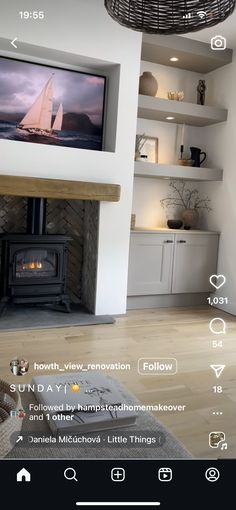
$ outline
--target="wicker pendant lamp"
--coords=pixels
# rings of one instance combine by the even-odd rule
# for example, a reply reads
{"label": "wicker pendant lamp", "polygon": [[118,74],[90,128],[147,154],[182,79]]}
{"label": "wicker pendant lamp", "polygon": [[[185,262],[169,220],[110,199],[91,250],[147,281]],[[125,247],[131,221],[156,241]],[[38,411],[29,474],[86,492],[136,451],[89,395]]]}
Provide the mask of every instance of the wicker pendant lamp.
{"label": "wicker pendant lamp", "polygon": [[203,0],[105,0],[105,7],[112,18],[120,24],[128,28],[138,31],[154,34],[179,34],[197,31],[203,29],[214,26],[222,22],[233,13],[236,5],[236,0],[215,0],[211,1]]}

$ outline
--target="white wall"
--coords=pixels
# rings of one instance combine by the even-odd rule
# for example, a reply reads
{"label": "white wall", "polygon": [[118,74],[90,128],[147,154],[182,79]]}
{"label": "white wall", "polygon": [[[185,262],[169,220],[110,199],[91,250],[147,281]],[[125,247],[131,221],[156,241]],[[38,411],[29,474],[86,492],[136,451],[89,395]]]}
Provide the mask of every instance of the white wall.
{"label": "white wall", "polygon": [[[168,191],[168,181],[164,180],[149,179],[143,178],[134,178],[134,187],[132,212],[136,214],[136,226],[143,227],[162,227],[166,226],[166,216],[164,211],[160,204],[160,199],[164,197]],[[159,122],[143,119],[138,119],[137,128],[137,133],[158,138],[159,142],[158,153],[158,162],[165,164],[172,164],[175,160],[176,139],[178,126],[175,124],[168,124],[164,122]]]}
{"label": "white wall", "polygon": [[[129,236],[133,178],[133,166],[137,108],[138,82],[140,66],[141,34],[123,28],[112,20],[106,13],[103,0],[71,0],[56,2],[40,1],[40,10],[45,10],[47,19],[43,22],[21,21],[18,15],[19,3],[15,1],[1,11],[0,28],[1,37],[11,39],[18,36],[18,49],[20,53],[20,42],[42,46],[121,64],[116,153],[97,152],[0,140],[0,173],[8,174],[116,183],[121,185],[121,200],[118,204],[101,203],[100,216],[96,314],[115,314],[124,313],[126,309],[126,300]],[[32,9],[32,0],[25,0],[22,9]]]}
{"label": "white wall", "polygon": [[213,213],[207,217],[206,227],[222,232],[220,244],[218,268],[218,274],[225,274],[227,281],[226,285],[218,291],[218,295],[229,298],[229,305],[221,307],[235,315],[236,315],[236,272],[235,268],[236,252],[236,238],[235,234],[236,220],[236,166],[235,153],[236,131],[236,96],[235,92],[236,74],[236,54],[233,63],[220,69],[209,75],[208,83],[209,91],[212,97],[213,102],[229,109],[228,122],[205,129],[205,133],[210,162],[214,165],[221,166],[224,170],[223,183],[206,183],[201,185],[202,189],[207,192],[212,200]]}

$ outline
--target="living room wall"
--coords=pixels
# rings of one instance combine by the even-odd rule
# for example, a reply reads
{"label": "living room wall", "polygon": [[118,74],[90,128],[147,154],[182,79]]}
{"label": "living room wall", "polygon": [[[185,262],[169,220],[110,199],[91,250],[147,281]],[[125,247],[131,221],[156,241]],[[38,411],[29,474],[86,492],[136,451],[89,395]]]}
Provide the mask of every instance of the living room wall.
{"label": "living room wall", "polygon": [[227,279],[226,284],[218,291],[218,295],[228,297],[230,303],[221,307],[226,311],[236,315],[236,275],[235,268],[236,246],[234,231],[236,219],[235,197],[236,181],[235,163],[236,117],[236,99],[235,92],[236,70],[236,53],[232,63],[210,74],[207,82],[208,92],[216,104],[229,109],[228,122],[213,126],[204,131],[208,150],[210,165],[224,168],[223,183],[205,183],[201,185],[204,192],[208,194],[212,201],[213,212],[207,218],[205,226],[207,228],[221,232],[218,267],[218,274],[224,274]]}
{"label": "living room wall", "polygon": [[[0,140],[1,174],[6,174],[114,183],[121,184],[121,199],[119,203],[101,203],[100,212],[99,238],[96,301],[96,314],[120,314],[126,312],[126,298],[130,221],[133,181],[133,175],[139,75],[140,68],[141,34],[127,30],[113,21],[106,13],[103,0],[70,0],[70,3],[56,3],[42,0],[40,4],[40,10],[45,10],[46,15],[42,27],[39,23],[21,21],[16,10],[9,6],[8,15],[1,16],[0,25],[1,38],[9,39],[9,51],[13,50],[10,43],[14,36],[18,38],[18,51],[19,55],[22,42],[43,48],[49,48],[91,58],[120,64],[119,101],[116,140],[116,152],[98,152],[76,149]],[[32,1],[25,0],[24,9],[32,9]]]}

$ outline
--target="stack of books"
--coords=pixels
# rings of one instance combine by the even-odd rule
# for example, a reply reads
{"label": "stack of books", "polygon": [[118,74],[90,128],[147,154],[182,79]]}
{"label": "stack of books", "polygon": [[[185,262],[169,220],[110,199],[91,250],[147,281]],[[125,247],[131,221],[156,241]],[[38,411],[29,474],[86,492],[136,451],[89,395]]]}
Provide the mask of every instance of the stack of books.
{"label": "stack of books", "polygon": [[65,434],[76,434],[92,432],[130,426],[134,424],[137,416],[133,410],[127,409],[130,404],[125,398],[121,389],[114,379],[102,374],[95,372],[80,372],[59,375],[41,376],[35,376],[32,381],[35,396],[39,404],[39,410],[42,410],[46,417],[52,432],[56,435]]}

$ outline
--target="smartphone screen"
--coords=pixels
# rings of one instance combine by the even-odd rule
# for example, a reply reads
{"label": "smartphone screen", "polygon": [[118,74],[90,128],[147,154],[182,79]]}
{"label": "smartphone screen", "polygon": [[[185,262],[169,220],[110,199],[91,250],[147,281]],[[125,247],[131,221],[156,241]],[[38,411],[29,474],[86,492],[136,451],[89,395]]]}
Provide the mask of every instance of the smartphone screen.
{"label": "smartphone screen", "polygon": [[101,0],[32,0],[0,0],[0,468],[2,480],[32,509],[32,499],[43,484],[47,489],[48,504],[60,508],[131,507],[173,508],[176,502],[189,509],[190,500],[185,488],[189,486],[199,507],[206,501],[221,509],[226,492],[230,497],[229,474],[235,466],[236,393],[235,388],[236,353],[235,346],[236,317],[235,240],[235,78],[236,74],[235,1],[222,2]]}

